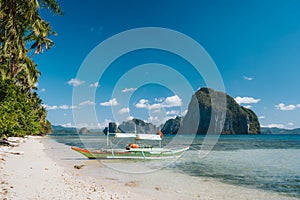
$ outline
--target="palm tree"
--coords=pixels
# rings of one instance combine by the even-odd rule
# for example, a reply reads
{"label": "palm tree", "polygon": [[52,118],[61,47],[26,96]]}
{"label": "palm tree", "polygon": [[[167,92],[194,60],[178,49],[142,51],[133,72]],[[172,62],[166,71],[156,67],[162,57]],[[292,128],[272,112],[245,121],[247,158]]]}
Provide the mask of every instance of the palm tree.
{"label": "palm tree", "polygon": [[62,12],[56,0],[0,0],[0,74],[3,79],[9,78],[15,80],[15,83],[25,90],[30,91],[33,89],[38,80],[40,73],[37,69],[36,65],[32,59],[33,56],[51,48],[55,44],[49,38],[50,35],[55,35],[55,33],[48,22],[44,20],[40,17],[40,8],[42,7],[47,9],[54,14],[62,15]]}
{"label": "palm tree", "polygon": [[0,91],[0,102],[0,134],[11,136],[17,135],[22,136],[26,134],[43,134],[48,133],[51,129],[51,123],[46,119],[47,113],[45,109],[41,104],[42,102],[34,90],[40,74],[36,64],[33,60],[33,56],[51,48],[55,44],[48,37],[55,34],[49,23],[40,17],[40,10],[42,7],[55,14],[61,15],[62,13],[56,0],[0,0]]}

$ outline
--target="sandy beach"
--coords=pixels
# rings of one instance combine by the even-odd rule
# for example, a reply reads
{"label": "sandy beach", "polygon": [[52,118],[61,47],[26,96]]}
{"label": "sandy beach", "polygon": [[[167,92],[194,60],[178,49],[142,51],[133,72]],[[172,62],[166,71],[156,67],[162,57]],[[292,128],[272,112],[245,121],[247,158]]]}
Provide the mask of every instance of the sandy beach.
{"label": "sandy beach", "polygon": [[[56,142],[50,139],[38,137],[30,137],[17,147],[12,148],[14,151],[23,152],[23,155],[18,155],[7,153],[0,153],[0,170],[1,174],[0,181],[1,185],[0,194],[0,199],[150,199],[201,199],[205,200],[224,199],[259,199],[263,200],[270,199],[298,199],[279,194],[260,190],[231,185],[219,182],[213,179],[194,177],[164,169],[152,173],[140,174],[134,174],[118,172],[108,167],[103,163],[93,160],[87,160],[71,150],[70,147]],[[83,167],[80,169],[73,168],[75,165]]]}
{"label": "sandy beach", "polygon": [[63,168],[57,165],[52,159],[48,157],[44,151],[44,146],[38,137],[29,137],[26,142],[13,149],[15,150],[24,152],[24,155],[17,155],[7,154],[1,155],[1,194],[0,199],[110,199],[110,198],[101,185],[98,186],[90,180],[72,173],[72,171],[68,172]]}

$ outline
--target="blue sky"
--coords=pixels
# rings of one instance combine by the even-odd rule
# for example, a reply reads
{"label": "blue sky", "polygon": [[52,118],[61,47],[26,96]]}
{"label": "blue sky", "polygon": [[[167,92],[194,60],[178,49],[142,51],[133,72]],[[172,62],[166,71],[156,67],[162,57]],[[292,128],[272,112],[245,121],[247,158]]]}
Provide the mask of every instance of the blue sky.
{"label": "blue sky", "polygon": [[[136,67],[144,64],[157,63],[170,67],[186,78],[194,91],[207,85],[202,76],[198,74],[187,61],[169,52],[152,49],[142,49],[121,56],[113,62],[99,79],[89,79],[88,75],[84,80],[78,79],[78,72],[83,63],[93,49],[102,42],[118,33],[135,28],[148,27],[161,27],[177,31],[186,35],[200,44],[212,58],[220,73],[226,93],[235,98],[243,105],[251,107],[260,118],[260,123],[265,126],[272,126],[289,128],[300,127],[300,96],[299,92],[300,58],[299,54],[300,44],[300,2],[296,0],[280,1],[187,1],[168,0],[164,1],[147,0],[88,0],[84,1],[74,0],[59,1],[65,14],[60,17],[52,15],[46,12],[42,12],[43,17],[49,21],[58,35],[52,38],[55,43],[53,49],[35,58],[42,75],[39,80],[38,91],[48,111],[48,118],[53,124],[74,125],[73,112],[86,111],[82,115],[87,121],[79,126],[95,127],[98,125],[103,126],[109,121],[120,121],[135,117],[158,124],[176,115],[183,115],[186,111],[190,97],[181,86],[179,79],[166,71],[146,72],[131,71],[135,76],[131,77],[128,73]],[[144,84],[137,88],[130,85],[133,79],[147,79],[142,73],[148,73],[174,83],[173,89],[157,82]],[[72,101],[73,89],[80,88],[85,91],[95,90],[95,99],[85,99],[73,105]],[[89,121],[89,113],[94,109],[96,113],[97,121]],[[116,84],[120,90],[116,96],[112,95]],[[130,95],[127,102],[122,102],[122,95]]]}

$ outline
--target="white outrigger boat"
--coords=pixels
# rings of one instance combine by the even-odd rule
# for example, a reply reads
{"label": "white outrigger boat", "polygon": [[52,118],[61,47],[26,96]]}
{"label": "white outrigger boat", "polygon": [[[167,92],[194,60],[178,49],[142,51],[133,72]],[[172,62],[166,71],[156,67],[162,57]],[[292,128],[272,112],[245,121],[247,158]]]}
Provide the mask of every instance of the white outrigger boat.
{"label": "white outrigger boat", "polygon": [[[189,146],[177,149],[162,148],[161,145],[162,138],[162,134],[159,130],[158,135],[150,134],[123,133],[107,133],[107,145],[106,149],[98,150],[92,150],[84,149],[76,147],[70,147],[74,150],[80,153],[90,159],[157,159],[176,158],[180,157],[183,153],[189,149]],[[127,144],[127,146],[123,149],[112,149],[114,148],[109,149],[109,137],[112,136],[120,139],[123,138],[130,138],[134,139],[134,143]],[[159,143],[158,147],[153,147],[152,145],[144,144],[139,143],[143,140],[148,141],[146,140],[158,141]]]}

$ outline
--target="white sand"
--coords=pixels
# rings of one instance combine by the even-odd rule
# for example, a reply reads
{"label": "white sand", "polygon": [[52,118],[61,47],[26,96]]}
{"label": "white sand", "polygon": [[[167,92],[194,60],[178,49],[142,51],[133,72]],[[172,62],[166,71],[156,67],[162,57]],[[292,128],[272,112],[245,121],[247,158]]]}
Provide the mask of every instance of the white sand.
{"label": "white sand", "polygon": [[[183,174],[175,173],[168,170],[162,170],[152,173],[137,175],[118,172],[107,167],[99,161],[83,159],[79,154],[70,150],[70,147],[52,141],[45,144],[44,139],[30,137],[25,143],[13,149],[19,151],[24,151],[24,155],[14,155],[8,154],[0,157],[6,160],[0,160],[0,170],[1,174],[0,183],[0,199],[88,199],[141,199],[145,200],[150,199],[201,199],[205,200],[224,199],[233,200],[254,199],[259,200],[278,199],[298,199],[279,195],[281,194],[268,192],[221,183],[212,179],[193,177]],[[79,165],[86,165],[81,169],[74,169],[74,164]],[[107,161],[108,163],[119,165],[114,161]]]}
{"label": "white sand", "polygon": [[44,146],[39,139],[30,137],[25,143],[13,150],[24,151],[24,155],[13,155],[7,154],[1,162],[1,190],[0,199],[12,199],[16,200],[21,199],[94,199],[110,199],[104,188],[96,185],[93,181],[83,177],[77,176],[68,172],[63,168],[57,165],[53,160],[49,158],[43,150]]}

